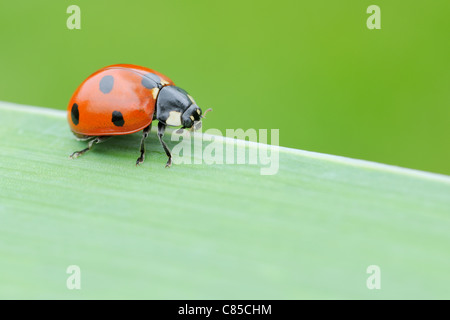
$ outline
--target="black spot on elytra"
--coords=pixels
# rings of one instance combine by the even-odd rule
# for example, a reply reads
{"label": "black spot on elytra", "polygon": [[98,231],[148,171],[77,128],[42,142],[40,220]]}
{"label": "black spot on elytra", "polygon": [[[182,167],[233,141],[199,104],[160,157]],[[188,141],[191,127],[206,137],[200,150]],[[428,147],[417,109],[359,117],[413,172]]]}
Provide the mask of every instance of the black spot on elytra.
{"label": "black spot on elytra", "polygon": [[100,91],[104,93],[105,94],[109,93],[113,88],[114,82],[114,77],[110,75],[106,75],[100,80],[99,87]]}
{"label": "black spot on elytra", "polygon": [[152,89],[156,87],[161,87],[161,83],[160,85],[161,80],[160,77],[155,74],[151,73],[146,73],[148,74],[144,75],[141,82],[144,87],[148,89]]}
{"label": "black spot on elytra", "polygon": [[79,113],[78,106],[75,102],[72,106],[71,111],[71,116],[72,122],[76,125],[78,125],[79,121]]}
{"label": "black spot on elytra", "polygon": [[122,127],[124,125],[125,121],[124,121],[122,113],[119,111],[114,111],[112,114],[112,121],[114,125]]}

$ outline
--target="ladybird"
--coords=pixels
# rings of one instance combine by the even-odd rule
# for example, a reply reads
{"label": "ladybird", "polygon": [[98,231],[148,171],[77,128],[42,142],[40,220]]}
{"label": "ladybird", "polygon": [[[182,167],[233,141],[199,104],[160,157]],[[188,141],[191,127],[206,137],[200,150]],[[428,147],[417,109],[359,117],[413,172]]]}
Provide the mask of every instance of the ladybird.
{"label": "ladybird", "polygon": [[71,130],[78,140],[89,141],[86,149],[72,153],[71,158],[76,158],[92,149],[93,145],[104,141],[113,136],[130,134],[142,130],[143,134],[140,144],[140,155],[135,165],[143,164],[145,156],[145,140],[150,132],[153,119],[158,121],[157,136],[168,158],[166,167],[170,167],[172,163],[172,156],[170,150],[163,139],[164,133],[167,126],[182,126],[182,128],[198,129],[201,124],[202,112],[193,99],[186,91],[176,86],[170,78],[154,70],[144,67],[128,64],[118,64],[105,67],[97,71],[84,80],[71,97],[68,107],[67,118]]}

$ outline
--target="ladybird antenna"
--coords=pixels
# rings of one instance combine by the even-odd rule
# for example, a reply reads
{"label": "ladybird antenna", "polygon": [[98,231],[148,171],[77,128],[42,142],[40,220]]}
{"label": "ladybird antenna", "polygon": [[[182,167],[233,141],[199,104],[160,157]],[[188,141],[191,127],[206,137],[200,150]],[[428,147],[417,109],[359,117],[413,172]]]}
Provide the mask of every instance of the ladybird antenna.
{"label": "ladybird antenna", "polygon": [[201,118],[206,118],[206,114],[211,111],[213,111],[212,108],[208,108],[204,113],[201,117],[200,115]]}

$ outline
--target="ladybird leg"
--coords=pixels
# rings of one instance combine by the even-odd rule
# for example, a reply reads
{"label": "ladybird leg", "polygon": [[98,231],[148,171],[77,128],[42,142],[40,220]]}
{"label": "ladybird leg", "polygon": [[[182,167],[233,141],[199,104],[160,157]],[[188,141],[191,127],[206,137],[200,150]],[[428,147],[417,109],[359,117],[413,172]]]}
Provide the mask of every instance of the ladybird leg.
{"label": "ladybird leg", "polygon": [[137,160],[136,162],[136,166],[137,166],[143,163],[145,158],[145,140],[148,136],[149,133],[151,129],[151,123],[150,125],[143,129],[143,134],[140,145],[140,152],[141,152],[140,156]]}
{"label": "ladybird leg", "polygon": [[172,156],[170,150],[162,138],[163,138],[166,126],[166,125],[161,122],[158,122],[158,132],[157,134],[161,144],[168,158],[168,160],[165,166],[166,167],[170,167],[172,163]]}
{"label": "ladybird leg", "polygon": [[80,156],[91,149],[93,147],[94,143],[97,144],[103,142],[111,137],[109,136],[97,136],[99,137],[95,137],[88,143],[88,147],[82,150],[72,153],[69,157],[73,159],[74,159]]}
{"label": "ladybird leg", "polygon": [[187,128],[183,126],[184,127],[182,127],[175,131],[176,134],[182,134],[184,130],[185,129]]}

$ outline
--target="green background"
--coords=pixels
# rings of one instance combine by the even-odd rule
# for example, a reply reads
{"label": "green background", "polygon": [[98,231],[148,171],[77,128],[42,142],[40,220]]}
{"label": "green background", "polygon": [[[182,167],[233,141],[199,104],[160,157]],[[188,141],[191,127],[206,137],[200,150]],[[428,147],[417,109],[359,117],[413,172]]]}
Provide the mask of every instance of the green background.
{"label": "green background", "polygon": [[[109,64],[130,63],[150,67],[167,75],[193,95],[202,108],[212,107],[214,111],[204,123],[205,128],[231,128],[280,129],[280,144],[284,146],[341,155],[449,174],[450,155],[448,150],[450,91],[449,0],[436,0],[428,2],[410,1],[234,1],[114,1],[108,0],[28,1],[4,1],[0,2],[0,100],[64,109],[71,95],[80,82],[94,71]],[[381,7],[382,30],[368,30],[366,26],[366,7],[375,3]],[[67,7],[75,3],[81,7],[81,30],[70,30],[66,27]]]}

